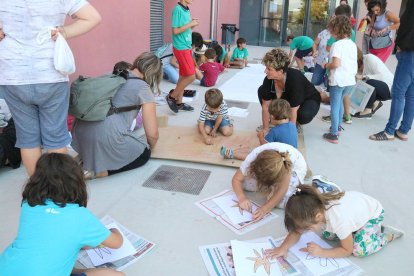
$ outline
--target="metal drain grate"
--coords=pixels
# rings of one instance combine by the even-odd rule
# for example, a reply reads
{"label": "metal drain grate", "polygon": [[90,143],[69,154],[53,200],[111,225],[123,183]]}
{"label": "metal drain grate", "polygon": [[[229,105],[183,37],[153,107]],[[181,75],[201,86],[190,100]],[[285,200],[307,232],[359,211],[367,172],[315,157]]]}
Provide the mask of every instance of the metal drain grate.
{"label": "metal drain grate", "polygon": [[171,191],[187,193],[195,195],[199,195],[205,184],[211,172],[211,171],[190,168],[180,167],[174,166],[162,165],[146,180],[142,186],[161,190]]}
{"label": "metal drain grate", "polygon": [[247,102],[242,102],[230,100],[226,100],[226,103],[229,108],[231,107],[235,107],[243,109],[248,109],[249,105],[249,103]]}

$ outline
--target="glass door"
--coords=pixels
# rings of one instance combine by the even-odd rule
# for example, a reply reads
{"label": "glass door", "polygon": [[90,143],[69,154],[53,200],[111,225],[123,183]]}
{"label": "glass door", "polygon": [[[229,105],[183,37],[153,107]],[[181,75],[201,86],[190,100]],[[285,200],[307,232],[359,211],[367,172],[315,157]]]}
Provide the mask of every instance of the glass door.
{"label": "glass door", "polygon": [[287,36],[292,35],[296,37],[296,36],[300,36],[304,34],[304,25],[307,12],[308,5],[306,0],[290,0],[289,2],[289,6],[287,12],[287,25],[286,34]]}
{"label": "glass door", "polygon": [[284,5],[283,4],[284,0],[263,0],[262,5],[262,12],[260,22],[260,34],[259,45],[264,46],[275,47],[281,44],[282,25],[283,15],[283,9]]}
{"label": "glass door", "polygon": [[332,9],[332,0],[312,0],[310,4],[310,11],[309,20],[307,26],[307,36],[314,38],[323,30],[326,29],[330,16],[329,11],[334,9]]}

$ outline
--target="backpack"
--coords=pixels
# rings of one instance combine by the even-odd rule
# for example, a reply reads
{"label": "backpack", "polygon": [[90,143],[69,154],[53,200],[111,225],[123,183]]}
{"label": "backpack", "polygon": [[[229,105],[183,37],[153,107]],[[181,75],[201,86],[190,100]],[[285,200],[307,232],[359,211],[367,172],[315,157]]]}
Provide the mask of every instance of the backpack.
{"label": "backpack", "polygon": [[163,56],[163,55],[166,50],[170,45],[171,44],[164,44],[155,51],[154,54],[155,55],[162,60],[162,59],[173,56],[173,53]]}
{"label": "backpack", "polygon": [[[112,103],[112,99],[120,88],[128,81],[123,77],[112,74],[91,78],[88,78],[81,76],[71,84],[70,91],[69,114],[80,120],[87,121],[100,121],[113,114],[134,110],[139,110],[141,106],[135,105],[120,107],[115,107]],[[128,79],[140,79],[135,77],[131,77]]]}

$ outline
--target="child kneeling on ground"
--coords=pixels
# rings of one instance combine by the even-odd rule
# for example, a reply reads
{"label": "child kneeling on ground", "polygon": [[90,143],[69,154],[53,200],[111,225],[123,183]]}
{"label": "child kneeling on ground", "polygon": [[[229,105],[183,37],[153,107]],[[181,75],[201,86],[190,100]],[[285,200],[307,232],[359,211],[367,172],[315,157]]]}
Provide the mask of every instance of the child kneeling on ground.
{"label": "child kneeling on ground", "polygon": [[289,232],[281,246],[274,249],[267,250],[267,256],[275,258],[281,256],[286,257],[290,247],[297,243],[300,238],[302,233],[308,230],[318,233],[322,232],[323,237],[330,240],[340,240],[340,245],[335,248],[325,249],[314,243],[308,243],[306,248],[300,250],[308,252],[310,256],[328,258],[341,258],[353,255],[359,257],[364,257],[372,254],[380,250],[393,240],[402,236],[403,232],[390,226],[381,226],[384,219],[384,211],[382,206],[379,201],[369,196],[356,191],[320,193],[315,187],[303,185],[298,185],[295,193],[291,196],[286,205],[284,222],[286,227]]}
{"label": "child kneeling on ground", "polygon": [[200,81],[200,86],[210,87],[215,85],[218,78],[218,75],[224,71],[225,69],[223,65],[217,62],[215,62],[216,54],[215,50],[213,49],[207,49],[204,54],[208,61],[204,63],[199,66],[199,68],[202,72],[197,73],[197,77]]}
{"label": "child kneeling on ground", "polygon": [[82,169],[73,158],[68,155],[56,153],[42,155],[36,165],[35,171],[24,188],[21,213],[18,233],[16,239],[0,256],[0,275],[62,275],[93,276],[97,275],[108,276],[125,274],[109,269],[73,269],[76,259],[81,248],[86,247],[96,247],[101,245],[111,248],[120,248],[123,243],[123,237],[117,229],[108,229],[86,208],[87,202],[87,191]]}
{"label": "child kneeling on ground", "polygon": [[205,96],[205,103],[202,108],[200,114],[198,121],[198,127],[199,131],[203,137],[205,144],[210,145],[214,144],[212,138],[217,136],[218,130],[223,136],[228,136],[232,135],[233,131],[233,126],[230,121],[228,114],[228,109],[227,105],[223,99],[223,95],[219,89],[213,88],[206,91]]}
{"label": "child kneeling on ground", "polygon": [[259,191],[267,194],[267,202],[253,213],[254,220],[259,220],[262,218],[275,207],[283,208],[291,195],[295,192],[298,185],[305,182],[303,181],[307,171],[307,166],[305,160],[300,152],[292,146],[282,143],[268,143],[254,149],[246,158],[236,172],[232,179],[232,187],[238,199],[240,208],[252,212],[252,203],[246,196],[244,191]]}

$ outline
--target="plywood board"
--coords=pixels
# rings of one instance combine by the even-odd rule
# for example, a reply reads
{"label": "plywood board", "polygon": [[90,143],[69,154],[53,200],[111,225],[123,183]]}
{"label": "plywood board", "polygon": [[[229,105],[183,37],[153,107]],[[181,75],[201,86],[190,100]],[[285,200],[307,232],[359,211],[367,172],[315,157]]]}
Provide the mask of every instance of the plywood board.
{"label": "plywood board", "polygon": [[[189,127],[167,126],[169,127],[159,128],[159,139],[156,146],[152,151],[151,158],[164,159],[184,161],[211,164],[238,168],[243,161],[231,159],[225,159],[219,154],[222,145],[232,148],[243,147],[248,146],[251,150],[260,145],[255,130],[248,132],[235,130],[232,136],[226,137],[219,135],[214,139],[214,145],[206,145],[198,131],[197,126]],[[303,139],[298,139],[300,149],[303,155],[304,150]]]}

